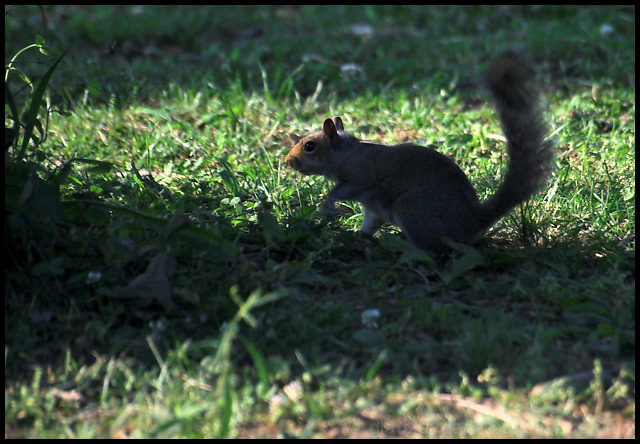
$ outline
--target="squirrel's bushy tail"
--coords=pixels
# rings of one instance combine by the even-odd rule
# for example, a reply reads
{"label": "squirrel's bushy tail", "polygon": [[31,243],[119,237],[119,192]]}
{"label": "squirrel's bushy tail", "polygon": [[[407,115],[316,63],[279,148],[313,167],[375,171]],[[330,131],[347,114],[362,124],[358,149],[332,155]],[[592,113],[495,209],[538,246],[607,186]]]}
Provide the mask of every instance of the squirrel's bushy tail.
{"label": "squirrel's bushy tail", "polygon": [[548,126],[543,118],[538,92],[533,85],[535,74],[534,69],[524,56],[511,50],[502,54],[486,73],[485,81],[494,98],[507,142],[508,164],[504,178],[494,195],[481,204],[481,223],[483,231],[517,205],[531,197],[542,184],[550,170],[553,153],[553,144],[548,138]]}

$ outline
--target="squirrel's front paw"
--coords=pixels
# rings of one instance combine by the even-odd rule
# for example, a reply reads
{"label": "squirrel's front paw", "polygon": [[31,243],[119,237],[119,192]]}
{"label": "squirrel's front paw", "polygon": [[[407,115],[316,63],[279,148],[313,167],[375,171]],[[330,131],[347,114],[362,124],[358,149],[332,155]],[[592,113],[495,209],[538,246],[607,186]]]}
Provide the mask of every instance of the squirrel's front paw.
{"label": "squirrel's front paw", "polygon": [[330,218],[334,218],[337,214],[337,209],[334,202],[330,201],[327,201],[322,207],[321,211],[323,215],[324,215]]}

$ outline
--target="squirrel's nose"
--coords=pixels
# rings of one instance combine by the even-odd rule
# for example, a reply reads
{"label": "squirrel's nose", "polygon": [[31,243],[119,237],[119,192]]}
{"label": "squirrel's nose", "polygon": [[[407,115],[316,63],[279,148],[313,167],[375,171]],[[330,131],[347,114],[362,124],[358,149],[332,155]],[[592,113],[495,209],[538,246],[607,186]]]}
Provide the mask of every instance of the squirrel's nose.
{"label": "squirrel's nose", "polygon": [[297,159],[293,156],[289,154],[285,157],[285,163],[290,167],[294,169],[297,169]]}

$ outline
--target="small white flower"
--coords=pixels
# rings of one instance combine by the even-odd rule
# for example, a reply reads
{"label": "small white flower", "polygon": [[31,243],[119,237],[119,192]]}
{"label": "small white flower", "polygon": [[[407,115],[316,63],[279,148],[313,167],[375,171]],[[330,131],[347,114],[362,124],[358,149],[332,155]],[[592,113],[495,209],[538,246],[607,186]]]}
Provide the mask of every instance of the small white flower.
{"label": "small white flower", "polygon": [[354,24],[350,29],[353,34],[361,37],[366,40],[368,40],[373,36],[374,30],[372,26],[364,24]]}
{"label": "small white flower", "polygon": [[357,65],[353,63],[348,63],[350,64],[345,64],[340,66],[341,73],[341,77],[342,75],[343,79],[348,80],[355,78],[361,70],[361,68]]}
{"label": "small white flower", "polygon": [[362,69],[356,64],[350,63],[349,64],[345,64],[340,66],[341,72],[342,72],[346,74],[352,74],[356,73]]}
{"label": "small white flower", "polygon": [[87,276],[86,283],[87,285],[91,285],[96,283],[100,281],[101,277],[101,272],[97,271],[90,271]]}
{"label": "small white flower", "polygon": [[270,414],[274,416],[275,417],[279,416],[279,408],[285,404],[285,399],[281,394],[277,393],[270,397],[269,402],[269,408]]}
{"label": "small white flower", "polygon": [[613,26],[607,23],[603,23],[605,24],[602,24],[599,30],[600,35],[601,37],[605,37],[613,33],[615,31],[614,30]]}
{"label": "small white flower", "polygon": [[296,403],[301,399],[303,388],[299,381],[293,381],[285,386],[283,390],[287,396],[292,402]]}
{"label": "small white flower", "polygon": [[380,316],[380,313],[378,309],[368,309],[363,311],[361,315],[362,323],[366,328],[378,328],[377,320]]}

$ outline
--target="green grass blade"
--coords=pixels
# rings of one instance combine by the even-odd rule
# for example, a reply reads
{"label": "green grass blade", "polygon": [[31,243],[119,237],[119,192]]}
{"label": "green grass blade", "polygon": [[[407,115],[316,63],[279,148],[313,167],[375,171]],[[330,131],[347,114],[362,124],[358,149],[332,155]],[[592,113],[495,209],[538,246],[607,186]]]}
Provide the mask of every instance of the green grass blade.
{"label": "green grass blade", "polygon": [[32,132],[35,126],[41,102],[50,78],[58,65],[67,52],[64,52],[50,67],[45,74],[34,91],[27,115],[24,132],[24,136],[22,146],[17,158],[19,160],[23,158],[30,140],[32,137]]}
{"label": "green grass blade", "polygon": [[18,142],[19,138],[19,117],[16,105],[12,94],[10,90],[6,81],[5,82],[5,98],[9,107],[11,119],[14,121],[13,131],[14,130],[12,146],[17,147]]}
{"label": "green grass blade", "polygon": [[263,397],[267,393],[269,386],[269,378],[263,354],[256,347],[253,343],[246,339],[242,338],[241,339],[247,350],[251,356],[255,364],[257,370],[260,383],[258,391],[258,396]]}

